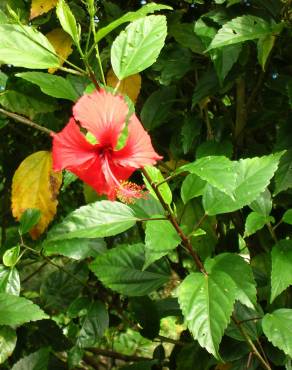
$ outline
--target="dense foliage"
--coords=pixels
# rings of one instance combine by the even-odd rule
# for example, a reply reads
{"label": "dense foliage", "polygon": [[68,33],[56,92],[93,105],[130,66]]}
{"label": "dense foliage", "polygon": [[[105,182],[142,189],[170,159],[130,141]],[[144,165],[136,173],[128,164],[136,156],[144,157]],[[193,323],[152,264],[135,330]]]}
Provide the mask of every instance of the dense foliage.
{"label": "dense foliage", "polygon": [[[0,7],[0,217],[1,222],[0,309],[0,368],[16,370],[101,369],[147,370],[154,369],[188,370],[227,369],[292,369],[292,150],[292,28],[292,0],[162,0],[160,5],[149,1],[65,0],[1,0]],[[151,138],[153,147],[164,158],[154,166],[143,166],[131,176],[132,186],[145,186],[143,198],[127,201],[122,197],[110,201],[104,194],[99,194],[69,171],[55,172],[52,166],[52,136],[63,129],[72,115],[72,107],[82,96],[101,88],[113,95],[122,94],[128,105],[129,116],[135,111]],[[122,149],[128,139],[127,122],[117,144]],[[86,138],[93,146],[95,138],[87,133]]]}

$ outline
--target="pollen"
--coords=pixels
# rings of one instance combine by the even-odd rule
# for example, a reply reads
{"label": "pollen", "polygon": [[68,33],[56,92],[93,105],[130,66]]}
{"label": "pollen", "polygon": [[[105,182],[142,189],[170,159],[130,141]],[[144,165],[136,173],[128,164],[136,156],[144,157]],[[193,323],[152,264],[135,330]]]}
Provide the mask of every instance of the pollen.
{"label": "pollen", "polygon": [[116,197],[122,202],[128,204],[134,204],[136,199],[147,199],[147,196],[148,192],[144,190],[144,186],[140,186],[134,183],[127,181],[121,181],[119,186],[116,191]]}

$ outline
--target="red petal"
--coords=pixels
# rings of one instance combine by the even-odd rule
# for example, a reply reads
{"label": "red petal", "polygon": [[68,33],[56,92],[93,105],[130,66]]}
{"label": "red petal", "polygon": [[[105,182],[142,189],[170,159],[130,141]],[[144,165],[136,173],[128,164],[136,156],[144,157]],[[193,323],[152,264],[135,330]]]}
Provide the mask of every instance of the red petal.
{"label": "red petal", "polygon": [[156,163],[156,161],[163,158],[157,154],[152,146],[150,137],[141,124],[137,117],[133,114],[130,120],[128,127],[128,138],[125,146],[121,150],[113,152],[113,159],[115,163],[125,167],[143,168],[146,165],[152,165]]}
{"label": "red petal", "polygon": [[58,171],[66,168],[66,169],[83,166],[88,166],[95,159],[96,155],[96,150],[94,146],[87,142],[84,136],[80,131],[79,128],[72,117],[69,122],[61,132],[53,135],[53,164],[54,170]]}
{"label": "red petal", "polygon": [[82,96],[78,101],[73,108],[73,112],[75,119],[79,121],[82,127],[83,127],[92,133],[97,139],[99,144],[103,146],[110,146],[113,148],[116,146],[119,135],[123,129],[128,111],[128,106],[122,97],[118,95],[113,95],[102,90],[98,91],[95,91],[91,94]]}

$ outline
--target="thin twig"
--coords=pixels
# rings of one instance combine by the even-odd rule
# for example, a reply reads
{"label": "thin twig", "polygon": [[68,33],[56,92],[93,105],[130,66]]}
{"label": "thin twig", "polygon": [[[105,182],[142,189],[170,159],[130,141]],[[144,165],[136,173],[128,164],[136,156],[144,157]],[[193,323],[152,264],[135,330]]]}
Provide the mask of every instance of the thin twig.
{"label": "thin twig", "polygon": [[112,358],[122,360],[128,362],[136,361],[136,362],[140,361],[151,360],[151,358],[133,355],[128,355],[113,351],[110,350],[97,348],[93,347],[88,347],[90,348],[86,348],[86,350],[96,355],[98,355]]}
{"label": "thin twig", "polygon": [[29,119],[15,113],[10,112],[0,108],[0,113],[5,115],[13,119],[18,122],[22,123],[38,130],[48,135],[50,135],[54,132],[53,131],[37,124]]}

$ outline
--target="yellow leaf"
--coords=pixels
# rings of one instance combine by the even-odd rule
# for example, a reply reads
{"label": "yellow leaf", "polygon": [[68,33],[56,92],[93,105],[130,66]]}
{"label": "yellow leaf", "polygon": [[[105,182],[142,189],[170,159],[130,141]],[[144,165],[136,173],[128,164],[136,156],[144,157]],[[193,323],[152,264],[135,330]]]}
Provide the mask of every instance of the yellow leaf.
{"label": "yellow leaf", "polygon": [[[49,32],[46,36],[54,48],[60,60],[60,66],[62,66],[64,62],[72,52],[72,40],[70,36],[64,31],[60,27]],[[49,68],[48,71],[49,73],[53,73],[58,69],[56,68]]]}
{"label": "yellow leaf", "polygon": [[[141,78],[140,74],[136,74],[126,78],[123,80],[121,80],[119,85],[118,90],[121,94],[125,94],[129,96],[131,100],[135,103],[140,92],[141,86]],[[107,74],[107,85],[111,87],[115,88],[119,82],[118,78],[117,78],[112,69],[110,69]]]}
{"label": "yellow leaf", "polygon": [[216,370],[227,370],[231,369],[232,365],[231,367],[231,364],[227,363],[225,364],[218,364],[215,369]]}
{"label": "yellow leaf", "polygon": [[12,212],[14,217],[19,220],[23,212],[28,208],[38,208],[42,214],[40,221],[30,232],[32,238],[36,239],[44,232],[48,225],[52,220],[56,212],[58,202],[57,197],[62,181],[62,174],[53,172],[52,167],[52,157],[50,152],[46,151],[38,151],[26,157],[17,169],[13,177],[12,186]]}
{"label": "yellow leaf", "polygon": [[30,14],[30,20],[39,16],[47,12],[52,9],[57,5],[58,0],[32,0]]}

